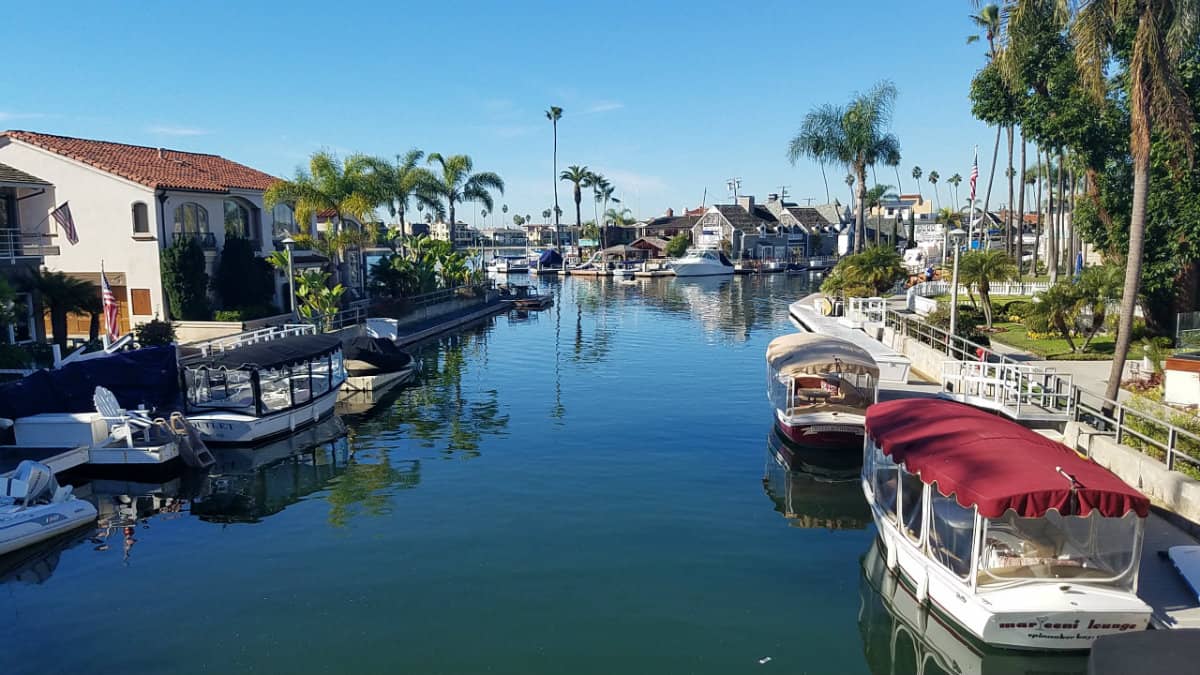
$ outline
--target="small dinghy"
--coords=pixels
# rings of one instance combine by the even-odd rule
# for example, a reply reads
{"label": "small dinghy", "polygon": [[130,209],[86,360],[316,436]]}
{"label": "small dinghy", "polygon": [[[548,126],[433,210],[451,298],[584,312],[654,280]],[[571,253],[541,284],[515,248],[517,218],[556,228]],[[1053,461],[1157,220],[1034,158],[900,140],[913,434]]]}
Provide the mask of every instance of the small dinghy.
{"label": "small dinghy", "polygon": [[10,478],[0,478],[0,556],[96,521],[97,509],[90,503],[73,496],[71,486],[59,486],[51,469],[45,465],[24,459]]}

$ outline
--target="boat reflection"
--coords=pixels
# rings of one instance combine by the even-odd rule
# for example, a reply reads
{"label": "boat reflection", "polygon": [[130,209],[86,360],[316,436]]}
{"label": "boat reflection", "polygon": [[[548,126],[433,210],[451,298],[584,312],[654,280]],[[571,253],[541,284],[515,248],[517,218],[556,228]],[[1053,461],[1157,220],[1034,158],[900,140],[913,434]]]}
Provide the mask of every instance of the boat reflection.
{"label": "boat reflection", "polygon": [[984,675],[996,673],[1012,673],[1056,675],[1083,674],[1087,669],[1087,654],[1051,652],[1029,652],[996,649],[982,644],[959,632],[948,622],[930,611],[888,569],[877,538],[873,538],[871,547],[863,557],[859,588],[860,599],[859,626],[866,661],[870,672],[876,675],[908,674],[927,675],[945,674],[966,675]]}
{"label": "boat reflection", "polygon": [[281,511],[310,494],[326,487],[329,482],[345,471],[350,459],[350,448],[344,423],[335,415],[290,437],[256,448],[219,448],[212,450],[217,462],[210,470],[206,487],[192,503],[191,512],[202,520],[221,523],[256,522]]}
{"label": "boat reflection", "polygon": [[163,482],[132,481],[96,479],[81,487],[77,492],[95,505],[98,512],[96,533],[91,540],[97,551],[121,550],[123,564],[128,564],[139,538],[146,536],[151,528],[151,517],[158,516],[169,519],[183,517],[187,512],[186,507],[192,497],[205,488],[204,476],[190,472]]}
{"label": "boat reflection", "polygon": [[0,557],[0,585],[12,583],[21,584],[39,585],[47,581],[53,574],[57,567],[62,553],[68,549],[85,544],[94,531],[89,528],[81,528],[48,540],[23,548]]}
{"label": "boat reflection", "polygon": [[[777,448],[774,442],[769,442],[763,482],[765,492],[774,503],[776,508],[794,527],[818,529],[865,529],[871,521],[871,515],[857,479],[837,478],[815,474],[806,470],[797,470]],[[772,431],[771,438],[778,438]]]}
{"label": "boat reflection", "polygon": [[[767,441],[768,449],[780,457],[780,461],[794,471],[800,471],[829,481],[853,481],[856,485],[861,473],[862,459],[861,450],[857,452],[847,452],[845,448],[837,448],[814,446],[801,446],[790,442],[782,436],[776,425],[772,425]],[[858,497],[863,501],[861,490]]]}

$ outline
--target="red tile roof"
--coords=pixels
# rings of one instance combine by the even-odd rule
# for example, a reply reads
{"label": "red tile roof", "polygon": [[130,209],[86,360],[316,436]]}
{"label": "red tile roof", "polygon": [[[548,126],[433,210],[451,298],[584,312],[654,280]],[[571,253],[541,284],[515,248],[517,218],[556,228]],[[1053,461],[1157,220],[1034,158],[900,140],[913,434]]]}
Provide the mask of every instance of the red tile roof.
{"label": "red tile roof", "polygon": [[186,152],[166,149],[52,135],[14,129],[0,134],[75,160],[112,174],[152,188],[193,190],[224,193],[232,189],[264,190],[280,179],[216,155]]}

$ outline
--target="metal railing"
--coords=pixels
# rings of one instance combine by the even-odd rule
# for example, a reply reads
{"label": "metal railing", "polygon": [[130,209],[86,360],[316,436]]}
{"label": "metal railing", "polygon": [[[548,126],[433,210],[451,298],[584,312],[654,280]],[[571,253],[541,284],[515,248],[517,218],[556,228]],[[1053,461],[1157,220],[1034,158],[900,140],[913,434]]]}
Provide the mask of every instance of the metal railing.
{"label": "metal railing", "polygon": [[838,256],[814,256],[804,260],[805,264],[810,268],[827,268],[832,267],[837,264]]}
{"label": "metal railing", "polygon": [[[1085,423],[1105,434],[1113,435],[1117,443],[1124,444],[1164,463],[1168,469],[1200,479],[1200,434],[1164,418],[1172,413],[1171,409],[1148,401],[1145,406],[1159,409],[1159,414],[1112,400],[1074,385],[1068,375],[1052,372],[1042,372],[1037,377],[1027,376],[1029,391],[1017,406],[1034,405],[1045,410],[1066,411],[1066,420]],[[911,315],[902,314],[889,309],[885,314],[884,325],[894,330],[897,335],[913,338],[946,354],[952,359],[970,367],[1002,366],[1017,374],[1025,364],[962,337],[954,336]],[[943,376],[950,364],[943,365]]]}
{"label": "metal railing", "polygon": [[[1022,283],[1008,282],[990,282],[989,291],[992,296],[1032,296],[1048,289],[1050,285],[1048,282],[1026,282]],[[944,281],[928,281],[915,284],[910,288],[910,292],[922,297],[932,297],[951,294],[951,283]],[[959,283],[959,295],[964,297],[968,295],[969,286]]]}
{"label": "metal railing", "polygon": [[988,407],[1008,413],[1015,419],[1051,419],[1068,422],[1073,412],[1076,399],[1071,376],[1057,373],[1054,369],[1025,364],[959,361],[950,360],[943,363],[941,379],[942,385],[949,393],[982,407]]}
{"label": "metal railing", "polygon": [[223,352],[229,349],[290,336],[312,334],[316,332],[313,325],[306,324],[285,324],[281,326],[274,326],[214,339],[194,345],[200,352],[202,356],[208,356],[213,353]]}
{"label": "metal railing", "polygon": [[59,247],[49,244],[50,240],[54,235],[48,234],[24,232],[19,230],[5,229],[0,229],[0,260],[6,260],[11,263],[18,259],[34,259],[49,256],[59,255],[60,251]]}
{"label": "metal railing", "polygon": [[367,320],[369,313],[369,300],[360,300],[351,303],[331,315],[318,315],[306,318],[308,325],[316,330],[328,332],[363,323]]}

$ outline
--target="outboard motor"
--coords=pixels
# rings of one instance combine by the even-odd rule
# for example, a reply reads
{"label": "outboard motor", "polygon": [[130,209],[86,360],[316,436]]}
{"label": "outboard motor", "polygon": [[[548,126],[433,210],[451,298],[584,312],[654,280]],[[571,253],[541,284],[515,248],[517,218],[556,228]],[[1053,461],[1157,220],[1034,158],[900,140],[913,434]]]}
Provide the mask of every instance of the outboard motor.
{"label": "outboard motor", "polygon": [[27,487],[25,502],[27,505],[42,502],[50,502],[58,490],[58,485],[53,472],[48,466],[31,460],[22,460],[14,473],[14,479],[23,481]]}

